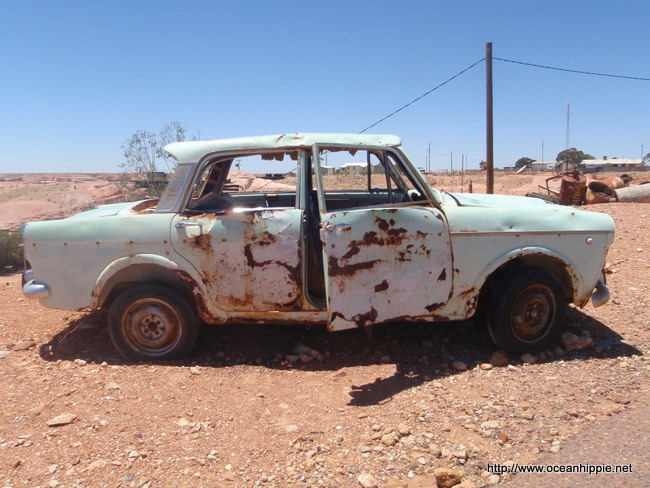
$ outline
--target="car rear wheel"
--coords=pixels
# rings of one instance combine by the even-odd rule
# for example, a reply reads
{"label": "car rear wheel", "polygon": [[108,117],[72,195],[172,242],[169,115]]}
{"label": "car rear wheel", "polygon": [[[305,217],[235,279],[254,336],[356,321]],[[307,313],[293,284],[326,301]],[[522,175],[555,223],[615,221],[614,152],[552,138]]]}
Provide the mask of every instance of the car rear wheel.
{"label": "car rear wheel", "polygon": [[192,350],[197,340],[199,324],[194,312],[185,299],[169,288],[158,285],[140,285],[124,290],[112,304],[109,313],[109,333],[114,346],[123,357],[133,360],[175,359],[187,356]]}
{"label": "car rear wheel", "polygon": [[514,353],[537,352],[549,347],[557,338],[564,321],[566,303],[560,285],[542,268],[529,268],[524,270],[513,272],[501,279],[497,285],[490,303],[488,313],[488,330],[492,339],[497,346]]}

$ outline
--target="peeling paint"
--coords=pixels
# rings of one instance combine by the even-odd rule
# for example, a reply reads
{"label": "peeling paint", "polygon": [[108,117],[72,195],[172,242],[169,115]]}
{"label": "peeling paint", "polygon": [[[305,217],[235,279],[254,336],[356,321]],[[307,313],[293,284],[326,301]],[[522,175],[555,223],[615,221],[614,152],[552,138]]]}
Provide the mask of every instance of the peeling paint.
{"label": "peeling paint", "polygon": [[389,287],[388,281],[387,280],[383,280],[381,283],[375,286],[375,291],[376,293],[387,290]]}
{"label": "peeling paint", "polygon": [[[191,261],[201,275],[208,292],[207,306],[215,317],[219,315],[218,311],[265,312],[302,309],[302,281],[300,239],[302,212],[297,209],[284,210],[262,210],[238,211],[216,216],[208,214],[202,217],[196,216],[192,219],[200,223],[200,227],[178,228],[179,238],[173,243],[177,250]],[[194,231],[201,228],[201,234],[188,241],[182,237],[183,233]]]}
{"label": "peeling paint", "polygon": [[368,208],[347,211],[344,218],[350,229],[344,232],[337,231],[343,217],[332,214],[324,214],[325,247],[328,258],[328,306],[330,313],[330,329],[337,330],[353,327],[366,327],[376,323],[386,322],[403,316],[420,317],[430,316],[432,311],[430,304],[446,303],[452,288],[449,280],[435,281],[441,276],[447,276],[447,269],[451,270],[451,248],[448,235],[441,221],[430,217],[438,210],[404,207],[387,209]]}

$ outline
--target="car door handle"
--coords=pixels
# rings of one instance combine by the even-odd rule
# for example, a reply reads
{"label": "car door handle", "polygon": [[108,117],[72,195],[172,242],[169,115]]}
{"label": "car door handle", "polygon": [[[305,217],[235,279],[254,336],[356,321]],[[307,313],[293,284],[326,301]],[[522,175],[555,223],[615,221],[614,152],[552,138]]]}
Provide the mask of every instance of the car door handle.
{"label": "car door handle", "polygon": [[327,222],[323,225],[322,229],[330,232],[337,231],[346,231],[351,229],[351,225],[343,223],[339,224],[329,223],[331,222]]}
{"label": "car door handle", "polygon": [[175,227],[179,229],[190,227],[201,227],[201,225],[199,222],[187,221],[180,221],[175,224]]}

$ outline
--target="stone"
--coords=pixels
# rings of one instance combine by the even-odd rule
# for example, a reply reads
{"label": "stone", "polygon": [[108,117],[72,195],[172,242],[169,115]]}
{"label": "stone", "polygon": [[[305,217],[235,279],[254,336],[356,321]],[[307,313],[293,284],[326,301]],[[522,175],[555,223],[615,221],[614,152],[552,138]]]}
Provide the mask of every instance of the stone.
{"label": "stone", "polygon": [[402,436],[407,436],[411,434],[411,431],[409,427],[405,424],[399,424],[397,428],[398,433]]}
{"label": "stone", "polygon": [[453,451],[452,453],[452,457],[461,460],[465,460],[468,458],[468,454],[466,449],[462,449],[462,450]]}
{"label": "stone", "polygon": [[534,355],[530,353],[525,353],[520,356],[521,361],[527,364],[534,364],[536,361],[536,359]]}
{"label": "stone", "polygon": [[490,363],[483,363],[479,366],[481,370],[485,370],[487,371],[493,369],[494,365]]}
{"label": "stone", "polygon": [[438,488],[450,488],[462,482],[463,474],[459,471],[451,468],[439,467],[434,470],[436,481]]}
{"label": "stone", "polygon": [[112,390],[117,390],[121,389],[121,386],[115,382],[110,382],[106,384],[105,389]]}
{"label": "stone", "polygon": [[485,430],[489,430],[496,429],[500,428],[500,422],[496,420],[490,420],[492,421],[487,421],[480,424],[481,429]]}
{"label": "stone", "polygon": [[358,480],[359,484],[364,488],[377,488],[378,484],[377,485],[377,480],[371,474],[367,473],[363,473],[359,475]]}
{"label": "stone", "polygon": [[452,362],[452,366],[455,370],[460,371],[465,371],[468,369],[466,364],[464,362],[457,360],[456,360]]}
{"label": "stone", "polygon": [[509,357],[506,351],[500,350],[493,353],[490,358],[489,363],[496,367],[500,367],[507,366],[509,362]]}
{"label": "stone", "polygon": [[36,345],[36,343],[32,341],[20,341],[13,346],[12,350],[15,351],[25,351],[30,349]]}
{"label": "stone", "polygon": [[99,459],[101,460],[96,460],[90,463],[86,469],[89,471],[92,471],[103,468],[108,464],[107,461],[103,460]]}
{"label": "stone", "polygon": [[197,366],[193,366],[195,367],[190,367],[190,374],[193,375],[199,375],[200,373],[200,368]]}
{"label": "stone", "polygon": [[381,443],[389,447],[395,445],[397,441],[393,435],[391,434],[386,434],[381,437]]}
{"label": "stone", "polygon": [[53,427],[61,426],[69,424],[74,421],[78,417],[74,414],[70,413],[64,413],[48,421],[47,424],[48,426]]}
{"label": "stone", "polygon": [[564,332],[561,336],[561,342],[564,349],[568,351],[582,350],[594,346],[594,341],[589,337],[580,337],[570,332]]}
{"label": "stone", "polygon": [[486,484],[490,486],[493,485],[497,484],[500,480],[500,479],[499,475],[495,474],[492,474],[485,478],[485,480]]}
{"label": "stone", "polygon": [[296,425],[288,425],[285,430],[289,433],[293,433],[298,431],[301,429]]}

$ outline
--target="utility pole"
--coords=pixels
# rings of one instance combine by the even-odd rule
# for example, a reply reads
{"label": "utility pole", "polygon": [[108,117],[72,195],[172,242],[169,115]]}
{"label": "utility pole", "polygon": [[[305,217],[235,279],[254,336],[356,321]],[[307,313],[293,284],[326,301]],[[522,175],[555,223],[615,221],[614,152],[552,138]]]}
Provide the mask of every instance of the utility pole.
{"label": "utility pole", "polygon": [[466,162],[466,157],[467,156],[463,155],[461,157],[461,188],[464,183],[464,174],[466,167],[467,163]]}
{"label": "utility pole", "polygon": [[486,62],[486,170],[487,174],[486,189],[486,193],[490,194],[494,193],[494,160],[493,137],[493,104],[492,61],[492,42],[486,43],[486,54],[485,58]]}
{"label": "utility pole", "polygon": [[453,152],[451,152],[450,155],[450,174],[454,173],[453,172]]}
{"label": "utility pole", "polygon": [[427,172],[431,172],[431,162],[430,164],[431,158],[431,144],[429,141],[428,150],[428,163]]}

